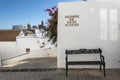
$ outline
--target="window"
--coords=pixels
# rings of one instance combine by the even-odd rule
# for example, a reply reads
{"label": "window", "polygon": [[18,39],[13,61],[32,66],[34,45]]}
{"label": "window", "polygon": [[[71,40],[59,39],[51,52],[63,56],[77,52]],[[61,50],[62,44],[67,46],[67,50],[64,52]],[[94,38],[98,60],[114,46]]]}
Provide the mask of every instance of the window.
{"label": "window", "polygon": [[109,21],[109,30],[110,40],[115,41],[117,41],[118,37],[118,27],[117,22],[118,18],[117,20],[118,16],[118,12],[117,9],[111,9],[109,13],[109,18],[110,16]]}
{"label": "window", "polygon": [[108,28],[107,22],[107,18],[108,20],[107,15],[107,10],[105,9],[100,9],[100,21],[101,33],[101,40],[106,40],[107,38],[107,26]]}

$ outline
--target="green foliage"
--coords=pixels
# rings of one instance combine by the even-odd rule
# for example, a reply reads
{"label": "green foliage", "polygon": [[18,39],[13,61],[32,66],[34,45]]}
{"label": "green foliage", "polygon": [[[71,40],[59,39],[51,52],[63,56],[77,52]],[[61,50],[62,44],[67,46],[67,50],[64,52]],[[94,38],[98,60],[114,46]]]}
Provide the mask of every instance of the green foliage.
{"label": "green foliage", "polygon": [[54,7],[50,8],[52,9],[45,9],[47,10],[44,10],[48,12],[50,17],[52,18],[48,19],[48,24],[49,28],[48,26],[49,37],[49,41],[52,41],[53,44],[57,42],[57,27],[58,13],[58,8]]}

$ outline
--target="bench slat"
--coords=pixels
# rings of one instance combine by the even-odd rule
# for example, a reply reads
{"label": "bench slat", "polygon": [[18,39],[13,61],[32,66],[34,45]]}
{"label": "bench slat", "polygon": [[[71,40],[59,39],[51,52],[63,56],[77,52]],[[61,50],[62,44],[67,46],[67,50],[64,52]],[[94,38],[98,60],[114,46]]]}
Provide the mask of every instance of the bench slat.
{"label": "bench slat", "polygon": [[100,54],[101,53],[101,49],[100,48],[98,49],[85,49],[73,50],[67,50],[66,54]]}
{"label": "bench slat", "polygon": [[96,65],[105,64],[103,62],[99,61],[69,61],[68,60],[67,65]]}

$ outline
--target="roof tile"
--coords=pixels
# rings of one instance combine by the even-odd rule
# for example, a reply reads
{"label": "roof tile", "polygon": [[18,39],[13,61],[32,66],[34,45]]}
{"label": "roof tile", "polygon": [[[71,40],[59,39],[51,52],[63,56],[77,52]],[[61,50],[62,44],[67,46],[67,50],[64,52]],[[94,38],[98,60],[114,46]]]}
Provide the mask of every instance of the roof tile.
{"label": "roof tile", "polygon": [[17,37],[20,33],[20,30],[0,30],[0,41],[16,41],[16,35]]}

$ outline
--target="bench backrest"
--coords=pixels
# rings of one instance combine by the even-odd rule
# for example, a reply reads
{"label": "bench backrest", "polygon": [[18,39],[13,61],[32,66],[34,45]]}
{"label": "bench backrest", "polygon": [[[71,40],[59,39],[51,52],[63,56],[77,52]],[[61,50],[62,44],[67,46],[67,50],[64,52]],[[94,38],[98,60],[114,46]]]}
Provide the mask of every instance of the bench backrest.
{"label": "bench backrest", "polygon": [[99,48],[97,49],[85,49],[73,50],[66,50],[66,55],[71,54],[102,54],[102,50]]}

